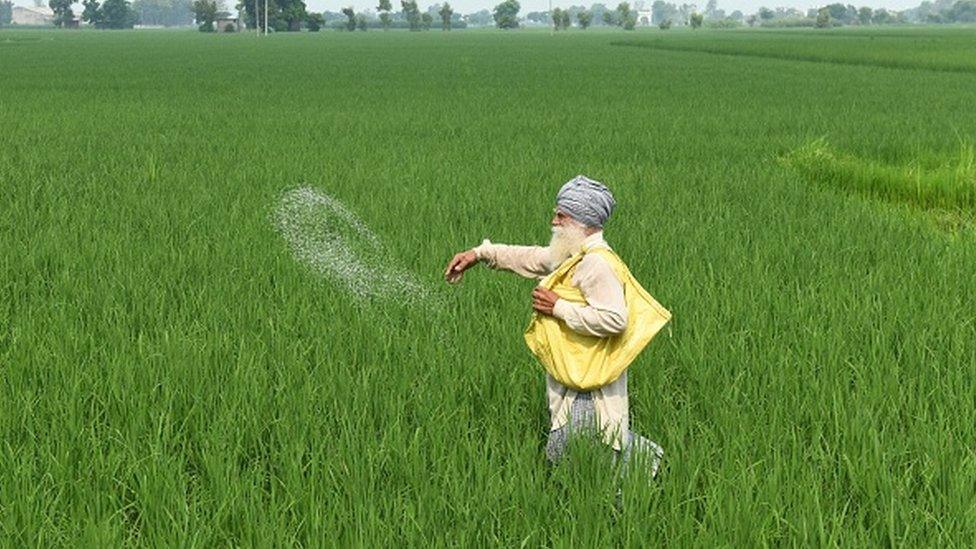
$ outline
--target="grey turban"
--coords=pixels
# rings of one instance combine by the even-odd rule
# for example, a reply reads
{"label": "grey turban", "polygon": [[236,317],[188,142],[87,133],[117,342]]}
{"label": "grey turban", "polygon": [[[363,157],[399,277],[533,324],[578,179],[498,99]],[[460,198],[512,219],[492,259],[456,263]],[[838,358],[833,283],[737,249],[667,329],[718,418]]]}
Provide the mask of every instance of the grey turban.
{"label": "grey turban", "polygon": [[610,216],[615,205],[615,201],[611,192],[604,184],[590,179],[582,175],[578,176],[564,184],[559,191],[556,198],[557,208],[587,226],[601,228]]}

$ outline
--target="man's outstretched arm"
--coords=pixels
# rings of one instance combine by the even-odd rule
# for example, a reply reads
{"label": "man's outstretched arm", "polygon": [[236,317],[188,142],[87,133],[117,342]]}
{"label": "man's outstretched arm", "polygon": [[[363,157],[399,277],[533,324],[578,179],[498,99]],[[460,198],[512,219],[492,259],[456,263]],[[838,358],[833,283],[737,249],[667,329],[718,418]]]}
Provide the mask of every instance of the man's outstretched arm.
{"label": "man's outstretched arm", "polygon": [[486,238],[481,244],[473,249],[477,258],[484,261],[489,268],[510,271],[527,278],[541,279],[552,271],[549,248],[541,246],[527,246],[500,244],[493,244]]}
{"label": "man's outstretched arm", "polygon": [[524,277],[538,279],[543,277],[551,271],[548,248],[539,246],[522,246],[499,244],[493,244],[487,238],[480,245],[467,251],[456,254],[449,263],[444,276],[449,283],[460,281],[464,271],[480,261],[484,261],[489,268],[511,271]]}

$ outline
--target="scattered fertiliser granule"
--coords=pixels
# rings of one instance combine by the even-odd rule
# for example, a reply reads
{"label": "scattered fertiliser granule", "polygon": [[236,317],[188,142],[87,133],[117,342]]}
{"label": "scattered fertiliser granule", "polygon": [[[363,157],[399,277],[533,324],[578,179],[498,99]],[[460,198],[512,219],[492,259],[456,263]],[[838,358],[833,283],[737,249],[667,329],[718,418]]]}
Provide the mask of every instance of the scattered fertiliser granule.
{"label": "scattered fertiliser granule", "polygon": [[411,273],[396,266],[379,239],[357,216],[336,199],[323,192],[307,187],[301,187],[284,192],[272,216],[275,226],[287,243],[295,259],[319,276],[337,282],[357,299],[381,298],[406,303],[415,303],[428,299],[432,292]]}

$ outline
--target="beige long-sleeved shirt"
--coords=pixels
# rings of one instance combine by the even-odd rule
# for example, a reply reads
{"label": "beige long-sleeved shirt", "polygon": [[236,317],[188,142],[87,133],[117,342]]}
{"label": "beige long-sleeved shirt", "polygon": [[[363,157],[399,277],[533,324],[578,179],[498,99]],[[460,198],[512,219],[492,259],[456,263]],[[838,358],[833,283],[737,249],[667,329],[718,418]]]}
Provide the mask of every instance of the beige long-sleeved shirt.
{"label": "beige long-sleeved shirt", "polygon": [[[558,299],[553,309],[553,316],[565,322],[570,329],[580,333],[600,337],[606,337],[623,332],[627,324],[627,312],[623,287],[609,263],[598,254],[586,254],[577,266],[571,281],[582,293],[587,303],[583,305]],[[551,264],[548,247],[495,244],[486,239],[474,249],[476,256],[490,268],[510,271],[527,278],[542,279],[559,266]],[[629,429],[627,383],[627,370],[611,384],[592,392],[599,423],[603,430],[606,443],[619,450],[623,436]],[[547,389],[552,431],[566,425],[577,392],[562,385],[547,373]],[[610,248],[600,231],[584,239],[582,246],[587,249],[595,247]]]}

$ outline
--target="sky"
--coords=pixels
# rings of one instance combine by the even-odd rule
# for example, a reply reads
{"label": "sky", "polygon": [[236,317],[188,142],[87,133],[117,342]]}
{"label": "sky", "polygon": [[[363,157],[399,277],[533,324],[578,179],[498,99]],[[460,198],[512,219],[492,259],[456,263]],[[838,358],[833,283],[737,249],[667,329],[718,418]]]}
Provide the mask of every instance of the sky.
{"label": "sky", "polygon": [[[876,9],[882,7],[899,11],[918,6],[923,0],[753,0],[718,0],[718,7],[728,12],[739,10],[746,14],[756,13],[760,7],[793,7],[805,12],[809,8],[814,8],[836,1],[853,4],[857,6],[868,6]],[[358,10],[369,8],[375,9],[379,0],[305,0],[308,11],[338,11],[344,7],[351,6]],[[491,8],[503,0],[448,0],[456,12],[464,14]],[[621,0],[552,0],[552,6],[565,8],[574,5],[589,5],[598,2],[614,8]],[[548,9],[548,0],[519,0],[522,8],[520,12],[523,15],[532,11],[544,11]],[[675,4],[692,3],[703,9],[708,0],[665,0]],[[445,0],[418,0],[418,5],[423,9],[430,5],[441,2]],[[33,6],[33,2],[25,0],[14,0],[14,5]],[[238,0],[224,0],[226,5],[233,6]],[[399,6],[399,0],[390,0],[396,10]],[[76,3],[74,12],[81,13],[81,5]],[[648,8],[654,0],[644,0]],[[635,4],[637,0],[630,0],[631,4]]]}

